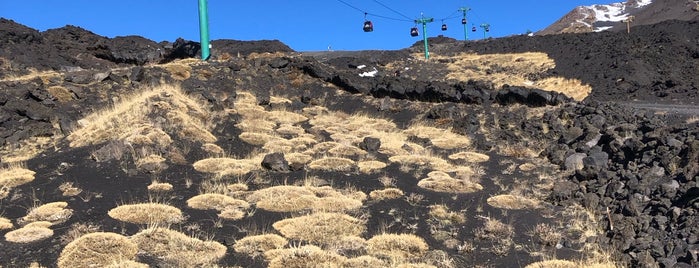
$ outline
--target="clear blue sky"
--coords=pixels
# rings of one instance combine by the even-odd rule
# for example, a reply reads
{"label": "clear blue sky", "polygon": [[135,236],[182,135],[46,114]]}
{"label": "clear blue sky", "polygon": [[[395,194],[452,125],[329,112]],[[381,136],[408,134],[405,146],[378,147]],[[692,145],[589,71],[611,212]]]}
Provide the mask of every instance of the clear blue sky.
{"label": "clear blue sky", "polygon": [[[422,39],[422,29],[420,25],[420,37],[411,37],[409,33],[414,24],[411,20],[423,15],[435,18],[435,22],[428,24],[428,36],[442,35],[459,39],[465,38],[458,7],[470,7],[468,27],[469,39],[483,39],[482,28],[477,27],[478,32],[470,32],[471,27],[486,23],[492,25],[488,37],[498,37],[540,30],[552,23],[578,5],[605,4],[620,1],[596,0],[548,0],[526,1],[502,0],[488,1],[416,0],[341,0],[369,14],[368,19],[373,20],[375,31],[367,34],[362,31],[364,13],[336,0],[260,0],[250,1],[228,0],[208,0],[209,8],[211,39],[228,39],[245,40],[278,39],[298,51],[326,50],[330,46],[335,50],[392,49],[402,49]],[[198,18],[198,0],[120,0],[116,1],[84,0],[0,0],[0,16],[42,31],[67,25],[75,25],[106,37],[138,35],[157,41],[173,41],[178,37],[199,41]],[[440,31],[441,18],[454,17],[444,21],[448,26],[448,31]]]}

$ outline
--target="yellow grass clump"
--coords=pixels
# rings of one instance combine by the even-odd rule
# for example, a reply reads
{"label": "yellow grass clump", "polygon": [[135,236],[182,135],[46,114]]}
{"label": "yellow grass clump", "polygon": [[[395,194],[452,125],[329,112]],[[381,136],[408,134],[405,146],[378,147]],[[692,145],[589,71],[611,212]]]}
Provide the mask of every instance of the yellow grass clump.
{"label": "yellow grass clump", "polygon": [[267,113],[267,118],[279,124],[297,124],[308,120],[308,118],[303,115],[297,113],[285,111],[271,111]]}
{"label": "yellow grass clump", "polygon": [[[143,135],[147,137],[152,133],[163,132],[161,128],[175,130],[177,135],[184,139],[206,143],[216,142],[216,137],[207,130],[211,128],[208,122],[211,115],[206,104],[202,103],[187,95],[177,86],[171,85],[161,85],[156,87],[145,89],[116,103],[110,108],[93,113],[78,121],[79,127],[67,137],[71,147],[79,147],[114,140],[125,140],[133,135]],[[167,119],[166,123],[158,122],[154,114],[164,114]]]}
{"label": "yellow grass clump", "polygon": [[270,259],[268,268],[298,268],[317,267],[340,268],[347,259],[346,257],[333,253],[325,251],[316,246],[308,245],[301,247],[268,251],[266,257]]}
{"label": "yellow grass clump", "polygon": [[169,223],[168,224],[181,222],[184,218],[180,209],[169,205],[157,203],[141,203],[137,204],[131,204],[119,206],[108,211],[110,217],[120,221],[137,224]]}
{"label": "yellow grass clump", "polygon": [[540,201],[518,195],[504,194],[490,197],[487,199],[487,203],[492,206],[497,208],[513,210],[532,209],[536,209],[540,207]]}
{"label": "yellow grass clump", "polygon": [[60,86],[52,86],[48,88],[47,89],[47,90],[57,101],[62,102],[67,102],[72,100],[73,99],[73,95],[69,90],[64,87]]}
{"label": "yellow grass clump", "polygon": [[126,237],[115,233],[97,232],[84,235],[70,242],[61,252],[57,262],[59,268],[84,267],[104,267],[112,264],[135,259],[138,249],[136,245]]}
{"label": "yellow grass clump", "polygon": [[14,226],[11,221],[12,220],[2,217],[0,217],[0,230],[9,229],[13,228]]}
{"label": "yellow grass clump", "polygon": [[397,188],[385,188],[387,189],[374,190],[370,192],[369,197],[374,200],[378,200],[397,199],[403,197],[404,195],[403,191]]}
{"label": "yellow grass clump", "polygon": [[443,129],[430,126],[420,125],[422,124],[416,124],[403,131],[405,134],[415,136],[422,138],[430,139],[431,143],[435,146],[442,149],[451,149],[466,148],[471,145],[471,140],[468,136],[461,135],[454,133],[449,129]]}
{"label": "yellow grass clump", "polygon": [[252,171],[261,170],[262,155],[256,155],[245,159],[223,158],[209,158],[197,161],[193,165],[194,169],[201,172],[212,173],[217,176],[220,177],[228,175],[241,176],[246,174]]}
{"label": "yellow grass clump", "polygon": [[240,139],[247,143],[252,144],[250,145],[262,146],[268,143],[274,141],[282,139],[279,137],[268,134],[255,132],[244,132],[239,135]]}
{"label": "yellow grass clump", "polygon": [[313,160],[313,157],[307,154],[303,153],[291,153],[287,154],[284,155],[286,159],[290,165],[295,164],[299,164],[304,165],[308,163]]}
{"label": "yellow grass clump", "polygon": [[382,169],[386,167],[388,165],[385,163],[380,161],[370,160],[368,161],[362,161],[357,164],[358,167],[360,172],[366,174],[370,174]]}
{"label": "yellow grass clump", "polygon": [[264,234],[260,235],[248,236],[237,241],[233,247],[236,252],[246,254],[254,258],[260,256],[262,256],[265,252],[276,249],[281,249],[288,245],[288,240],[285,238],[276,234]]}
{"label": "yellow grass clump", "polygon": [[428,214],[433,218],[439,221],[440,224],[447,226],[465,223],[466,219],[464,215],[453,211],[450,211],[448,207],[444,205],[439,204],[435,205],[428,206],[430,210]]}
{"label": "yellow grass clump", "polygon": [[527,268],[573,268],[582,267],[576,263],[571,261],[563,260],[548,260],[544,261],[541,261],[532,263],[524,267]]}
{"label": "yellow grass clump", "polygon": [[338,212],[356,209],[361,207],[363,201],[367,196],[361,192],[340,192],[328,186],[319,187],[307,186],[292,186],[284,185],[282,186],[276,186],[258,190],[254,192],[247,197],[247,201],[255,204],[257,208],[269,211],[278,212],[293,212],[306,210],[332,212]]}
{"label": "yellow grass clump", "polygon": [[147,187],[148,190],[152,192],[167,192],[172,191],[173,187],[173,185],[169,183],[165,183],[157,182],[154,181],[149,185]]}
{"label": "yellow grass clump", "polygon": [[344,268],[356,268],[377,267],[388,267],[388,264],[384,261],[380,259],[373,256],[367,255],[357,257],[348,259],[342,266]]}
{"label": "yellow grass clump", "polygon": [[226,255],[227,247],[215,241],[203,241],[196,238],[190,237],[185,234],[173,230],[162,228],[148,228],[132,236],[131,241],[137,245],[139,251],[163,261],[167,266],[176,267],[211,267]]}
{"label": "yellow grass clump", "polygon": [[346,158],[338,157],[325,157],[310,162],[308,165],[309,169],[328,171],[341,172],[345,172],[350,171],[356,166],[355,161]]}
{"label": "yellow grass clump", "polygon": [[214,209],[220,211],[219,217],[231,220],[237,220],[243,218],[245,215],[245,210],[250,207],[249,203],[243,200],[236,199],[227,195],[208,193],[195,196],[187,200],[187,205],[192,208],[202,210]]}
{"label": "yellow grass clump", "polygon": [[433,170],[448,171],[453,170],[455,167],[447,161],[439,157],[429,155],[429,154],[420,155],[414,154],[410,154],[406,155],[398,155],[389,157],[389,161],[401,164],[401,165],[415,167],[426,167]]}
{"label": "yellow grass clump", "polygon": [[13,188],[25,184],[34,180],[35,176],[35,172],[25,168],[21,167],[21,165],[12,165],[5,168],[0,169],[0,187],[4,187]]}
{"label": "yellow grass clump", "polygon": [[460,152],[449,155],[448,158],[454,160],[465,160],[466,162],[475,163],[480,163],[489,161],[489,156],[485,154],[473,152]]}
{"label": "yellow grass clump", "polygon": [[50,237],[54,235],[54,231],[48,228],[52,224],[49,222],[34,222],[39,224],[30,223],[23,227],[9,232],[5,234],[5,239],[10,242],[17,243],[29,243],[45,239]]}
{"label": "yellow grass clump", "polygon": [[276,221],[272,226],[283,235],[290,239],[305,241],[315,244],[327,245],[345,236],[358,236],[366,231],[365,222],[345,214],[337,213],[329,213],[321,212],[303,216]]}
{"label": "yellow grass clump", "polygon": [[470,193],[482,190],[483,188],[480,184],[463,179],[455,179],[446,173],[439,171],[435,171],[428,173],[428,177],[419,181],[417,185],[422,188],[438,192],[453,193]]}
{"label": "yellow grass clump", "polygon": [[148,264],[141,263],[131,260],[118,260],[104,267],[107,268],[149,268]]}
{"label": "yellow grass clump", "polygon": [[340,145],[338,146],[333,148],[329,150],[328,151],[329,154],[342,157],[362,156],[367,154],[367,152],[355,146],[345,145]]}
{"label": "yellow grass clump", "polygon": [[67,209],[68,203],[66,202],[52,202],[30,209],[30,210],[25,217],[19,219],[19,222],[23,224],[28,223],[40,221],[45,221],[50,222],[53,224],[57,224],[62,223],[66,221],[71,217],[73,213],[72,209]]}
{"label": "yellow grass clump", "polygon": [[410,234],[380,234],[382,235],[377,235],[371,238],[367,241],[368,244],[367,251],[370,255],[378,257],[387,257],[393,260],[398,261],[405,259],[419,257],[423,255],[429,248],[426,242],[420,237]]}

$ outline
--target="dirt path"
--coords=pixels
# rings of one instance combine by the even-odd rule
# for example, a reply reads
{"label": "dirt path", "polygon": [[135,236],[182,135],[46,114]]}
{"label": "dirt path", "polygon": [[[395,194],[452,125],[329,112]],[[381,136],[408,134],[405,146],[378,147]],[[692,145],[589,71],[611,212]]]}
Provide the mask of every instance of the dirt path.
{"label": "dirt path", "polygon": [[699,115],[699,105],[691,105],[671,104],[649,103],[642,103],[628,102],[622,104],[628,105],[635,108],[651,110],[671,113],[675,114],[692,116]]}

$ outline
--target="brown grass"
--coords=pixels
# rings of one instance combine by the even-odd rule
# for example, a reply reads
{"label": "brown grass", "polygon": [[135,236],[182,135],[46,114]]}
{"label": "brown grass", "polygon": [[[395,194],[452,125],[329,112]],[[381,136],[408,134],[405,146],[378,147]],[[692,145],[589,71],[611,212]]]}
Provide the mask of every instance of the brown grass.
{"label": "brown grass", "polygon": [[59,185],[58,189],[62,192],[62,196],[68,197],[72,196],[76,196],[82,192],[82,189],[78,188],[79,187],[74,186],[72,182],[65,182],[60,185]]}
{"label": "brown grass", "polygon": [[231,220],[237,220],[242,218],[246,215],[245,211],[251,206],[246,201],[237,199],[226,195],[209,193],[195,196],[187,200],[187,205],[192,208],[202,210],[214,209],[220,211],[219,217]]}
{"label": "brown grass", "polygon": [[255,204],[257,208],[269,211],[278,212],[292,212],[310,210],[315,211],[338,212],[356,209],[360,207],[366,197],[365,193],[348,191],[343,193],[328,186],[319,187],[307,186],[285,186],[275,186],[255,191],[247,197],[247,201]]}
{"label": "brown grass", "polygon": [[[208,121],[212,115],[209,111],[207,105],[188,96],[178,86],[168,85],[162,85],[157,87],[144,89],[137,93],[124,99],[110,108],[93,113],[78,121],[79,127],[67,137],[72,147],[79,147],[92,144],[97,144],[112,140],[125,140],[135,134],[147,136],[154,131],[164,131],[160,128],[172,130],[182,139],[203,142],[216,142],[216,137],[208,131],[211,127]],[[163,123],[155,121],[153,113],[166,114],[167,122]]]}
{"label": "brown grass", "polygon": [[172,191],[173,187],[173,185],[169,183],[163,183],[154,181],[149,185],[148,184],[147,189],[152,192],[167,192]]}
{"label": "brown grass", "polygon": [[345,236],[358,236],[366,231],[365,222],[345,214],[335,213],[329,213],[321,212],[303,216],[281,220],[276,222],[271,226],[287,238],[297,240],[306,241],[314,244],[327,245]]}
{"label": "brown grass", "polygon": [[544,261],[541,261],[532,263],[524,267],[527,268],[574,268],[581,267],[579,263],[571,262],[573,261],[561,260],[548,260]]}
{"label": "brown grass", "polygon": [[0,169],[0,187],[4,187],[13,188],[25,184],[34,180],[35,176],[35,172],[25,168],[20,164],[14,164],[7,167]]}
{"label": "brown grass", "polygon": [[288,240],[283,237],[276,234],[263,234],[261,235],[247,236],[237,241],[233,247],[236,252],[246,254],[254,258],[261,256],[267,251],[277,249],[281,249],[288,245]]}
{"label": "brown grass", "polygon": [[428,154],[422,154],[418,155],[412,154],[407,155],[398,155],[389,157],[389,161],[401,164],[401,165],[416,168],[427,168],[432,170],[447,171],[453,170],[455,167],[447,161],[439,157]]}
{"label": "brown grass", "polygon": [[[29,243],[45,239],[53,236],[54,232],[45,225],[35,225],[30,223],[26,226],[9,232],[5,234],[5,239],[10,242],[17,243]],[[43,223],[48,223],[49,227],[52,224],[44,221]]]}
{"label": "brown grass", "polygon": [[397,188],[388,188],[386,189],[374,190],[370,192],[369,197],[374,200],[379,200],[397,199],[403,197],[404,195],[403,191]]}
{"label": "brown grass", "polygon": [[45,221],[50,222],[53,224],[57,224],[62,223],[66,221],[72,216],[73,212],[72,210],[67,208],[68,204],[67,202],[52,202],[54,203],[49,203],[30,209],[26,216],[25,216],[17,221],[21,224],[23,224],[40,221]]}
{"label": "brown grass", "polygon": [[347,172],[352,170],[356,166],[355,161],[346,158],[338,157],[325,157],[310,162],[307,166],[311,169],[327,171],[340,172]]}
{"label": "brown grass", "polygon": [[138,249],[136,245],[126,237],[113,233],[98,232],[84,235],[69,243],[62,251],[57,261],[57,265],[62,268],[83,267],[103,267],[108,265],[126,260],[134,260]]}
{"label": "brown grass", "polygon": [[523,196],[517,195],[504,194],[490,197],[487,199],[487,203],[492,206],[497,208],[513,210],[536,209],[540,207],[540,201],[528,198]]}
{"label": "brown grass", "polygon": [[261,163],[264,155],[259,155],[255,155],[245,159],[223,158],[209,158],[197,161],[193,165],[194,169],[201,172],[211,173],[218,177],[227,176],[225,175],[241,176],[253,171],[262,170]]}
{"label": "brown grass", "polygon": [[132,236],[131,241],[137,245],[139,251],[156,258],[164,262],[164,266],[177,267],[210,267],[217,263],[226,253],[227,247],[215,241],[203,241],[199,239],[191,237],[176,231],[163,228],[148,228]]}
{"label": "brown grass", "polygon": [[380,234],[382,235],[377,235],[367,240],[368,245],[367,248],[368,252],[373,256],[380,257],[387,257],[392,260],[398,261],[411,258],[416,258],[422,256],[429,248],[426,242],[420,237],[410,234]]}
{"label": "brown grass", "polygon": [[435,146],[442,149],[459,149],[468,148],[471,144],[471,139],[466,136],[454,133],[449,129],[445,129],[424,125],[422,122],[411,126],[403,131],[403,134],[415,136],[422,138],[430,139],[431,143]]}
{"label": "brown grass", "polygon": [[9,81],[18,82],[34,80],[34,79],[39,78],[46,83],[47,83],[50,78],[61,77],[61,74],[55,71],[38,71],[35,69],[30,69],[30,73],[25,75],[18,76],[14,75],[7,75],[0,79],[0,82],[5,82]]}
{"label": "brown grass", "polygon": [[14,227],[14,226],[11,220],[3,217],[0,217],[0,230],[11,229]]}
{"label": "brown grass", "polygon": [[268,251],[268,259],[270,259],[268,268],[307,268],[314,267],[319,268],[323,267],[334,268],[340,268],[347,259],[346,257],[330,252],[324,251],[318,247],[310,245],[293,248]]}
{"label": "brown grass", "polygon": [[585,98],[591,91],[591,86],[582,84],[579,80],[557,77],[550,77],[535,81],[528,80],[528,77],[535,75],[545,75],[547,71],[555,67],[555,62],[544,53],[536,52],[527,52],[525,53],[493,54],[480,54],[463,53],[447,58],[444,56],[437,56],[436,59],[441,59],[454,60],[446,67],[449,71],[446,77],[450,80],[464,81],[465,82],[471,79],[491,83],[498,89],[505,84],[519,86],[539,88],[563,93],[579,101]]}
{"label": "brown grass", "polygon": [[72,100],[73,99],[73,95],[69,90],[64,87],[60,86],[52,86],[48,88],[47,89],[47,90],[51,96],[53,96],[57,101],[62,102],[67,102]]}
{"label": "brown grass", "polygon": [[514,228],[512,225],[506,224],[496,219],[488,217],[484,217],[484,226],[475,230],[475,236],[480,239],[484,239],[491,242],[494,245],[490,248],[492,252],[498,255],[506,255],[510,250],[514,242],[512,238],[514,234]]}
{"label": "brown grass", "polygon": [[357,257],[348,259],[343,265],[344,268],[356,268],[377,267],[387,267],[388,263],[380,259],[373,256],[365,255]]}
{"label": "brown grass", "polygon": [[371,174],[376,172],[386,167],[387,165],[386,163],[379,161],[371,160],[367,160],[369,161],[362,161],[357,164],[358,168],[361,173],[367,174]]}
{"label": "brown grass", "polygon": [[489,161],[489,156],[481,153],[471,152],[460,152],[449,155],[448,158],[454,160],[463,160],[470,163],[480,163]]}
{"label": "brown grass", "polygon": [[455,179],[446,173],[439,171],[434,171],[429,173],[427,178],[420,180],[417,185],[422,188],[427,189],[438,192],[455,193],[470,193],[482,190],[483,188],[480,184],[464,179]]}
{"label": "brown grass", "polygon": [[169,224],[181,222],[184,218],[180,209],[169,205],[157,203],[141,203],[137,204],[131,204],[119,206],[108,211],[108,215],[112,218],[120,221],[137,224],[157,224],[164,223]]}
{"label": "brown grass", "polygon": [[458,224],[463,224],[466,220],[465,215],[452,211],[445,205],[437,204],[439,205],[430,205],[429,208],[430,209],[428,214],[439,222],[440,225],[445,226],[450,226]]}

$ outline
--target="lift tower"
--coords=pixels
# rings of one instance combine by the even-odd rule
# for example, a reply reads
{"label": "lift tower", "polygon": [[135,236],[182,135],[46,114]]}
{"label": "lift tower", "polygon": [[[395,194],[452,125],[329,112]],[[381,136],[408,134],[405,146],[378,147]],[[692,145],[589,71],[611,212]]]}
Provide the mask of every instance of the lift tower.
{"label": "lift tower", "polygon": [[210,43],[209,36],[208,13],[208,5],[207,0],[199,0],[199,17],[200,35],[201,55],[201,59],[205,61],[209,59],[210,55]]}
{"label": "lift tower", "polygon": [[462,23],[464,27],[464,33],[465,39],[463,40],[467,41],[468,39],[467,20],[467,12],[471,10],[471,8],[467,7],[462,7],[458,9],[460,10],[458,11],[462,11],[463,13]]}
{"label": "lift tower", "polygon": [[416,19],[415,21],[416,25],[417,23],[421,23],[423,27],[423,35],[425,52],[424,52],[426,61],[428,58],[429,60],[429,55],[428,44],[426,28],[427,23],[430,23],[434,21],[434,18],[427,18],[423,16],[419,19]]}

